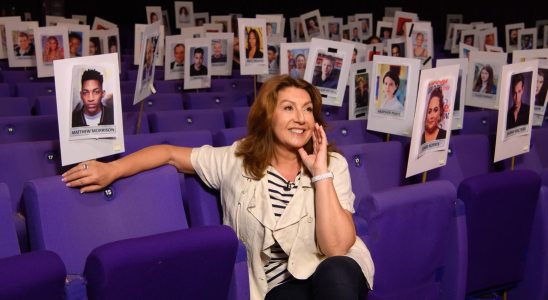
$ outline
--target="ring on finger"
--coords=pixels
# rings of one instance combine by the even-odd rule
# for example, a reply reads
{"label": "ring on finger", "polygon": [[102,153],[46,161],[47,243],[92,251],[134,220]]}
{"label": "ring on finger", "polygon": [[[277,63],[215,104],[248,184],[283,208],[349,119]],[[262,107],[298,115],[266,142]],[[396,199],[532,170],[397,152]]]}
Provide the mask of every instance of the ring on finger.
{"label": "ring on finger", "polygon": [[88,164],[87,163],[83,163],[83,170],[87,170],[88,168]]}

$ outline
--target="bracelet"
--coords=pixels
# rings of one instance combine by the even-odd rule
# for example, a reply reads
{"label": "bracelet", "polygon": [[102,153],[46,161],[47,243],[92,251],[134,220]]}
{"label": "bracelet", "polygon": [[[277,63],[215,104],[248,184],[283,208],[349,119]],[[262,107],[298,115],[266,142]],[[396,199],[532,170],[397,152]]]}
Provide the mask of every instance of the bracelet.
{"label": "bracelet", "polygon": [[334,178],[334,174],[332,172],[328,172],[328,173],[321,174],[313,177],[311,178],[311,182],[314,183],[318,181],[330,178]]}

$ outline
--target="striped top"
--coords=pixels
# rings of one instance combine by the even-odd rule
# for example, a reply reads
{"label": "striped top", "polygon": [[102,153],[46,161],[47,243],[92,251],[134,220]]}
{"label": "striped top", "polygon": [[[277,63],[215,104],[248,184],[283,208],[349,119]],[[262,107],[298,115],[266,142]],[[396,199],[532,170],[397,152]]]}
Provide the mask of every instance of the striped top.
{"label": "striped top", "polygon": [[[276,222],[280,219],[285,209],[293,197],[300,181],[301,173],[299,172],[296,177],[295,182],[286,181],[273,167],[269,167],[267,173],[269,197]],[[268,262],[264,266],[269,290],[278,285],[294,279],[287,269],[288,256],[273,237],[275,243],[270,246],[270,253]]]}

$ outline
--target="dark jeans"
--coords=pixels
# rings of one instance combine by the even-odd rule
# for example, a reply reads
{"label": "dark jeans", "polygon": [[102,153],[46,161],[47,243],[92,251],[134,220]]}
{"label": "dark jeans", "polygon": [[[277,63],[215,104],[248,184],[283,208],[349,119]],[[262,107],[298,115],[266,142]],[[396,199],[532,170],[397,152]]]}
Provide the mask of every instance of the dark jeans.
{"label": "dark jeans", "polygon": [[359,265],[351,258],[344,256],[335,256],[328,258],[321,262],[312,276],[305,280],[293,280],[275,287],[267,293],[265,300],[298,300],[312,299],[319,300],[324,299],[335,300],[345,300],[349,299],[358,300],[367,300],[368,285]]}

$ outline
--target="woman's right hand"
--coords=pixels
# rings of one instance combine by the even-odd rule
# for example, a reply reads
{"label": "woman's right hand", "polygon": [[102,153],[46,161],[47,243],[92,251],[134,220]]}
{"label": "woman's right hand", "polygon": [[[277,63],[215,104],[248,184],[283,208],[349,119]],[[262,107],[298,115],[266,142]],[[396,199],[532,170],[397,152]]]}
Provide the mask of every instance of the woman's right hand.
{"label": "woman's right hand", "polygon": [[80,163],[66,172],[62,174],[62,181],[65,182],[67,187],[80,188],[80,193],[91,192],[101,190],[117,179],[115,162],[109,163],[104,163],[95,160],[91,161],[87,161]]}

